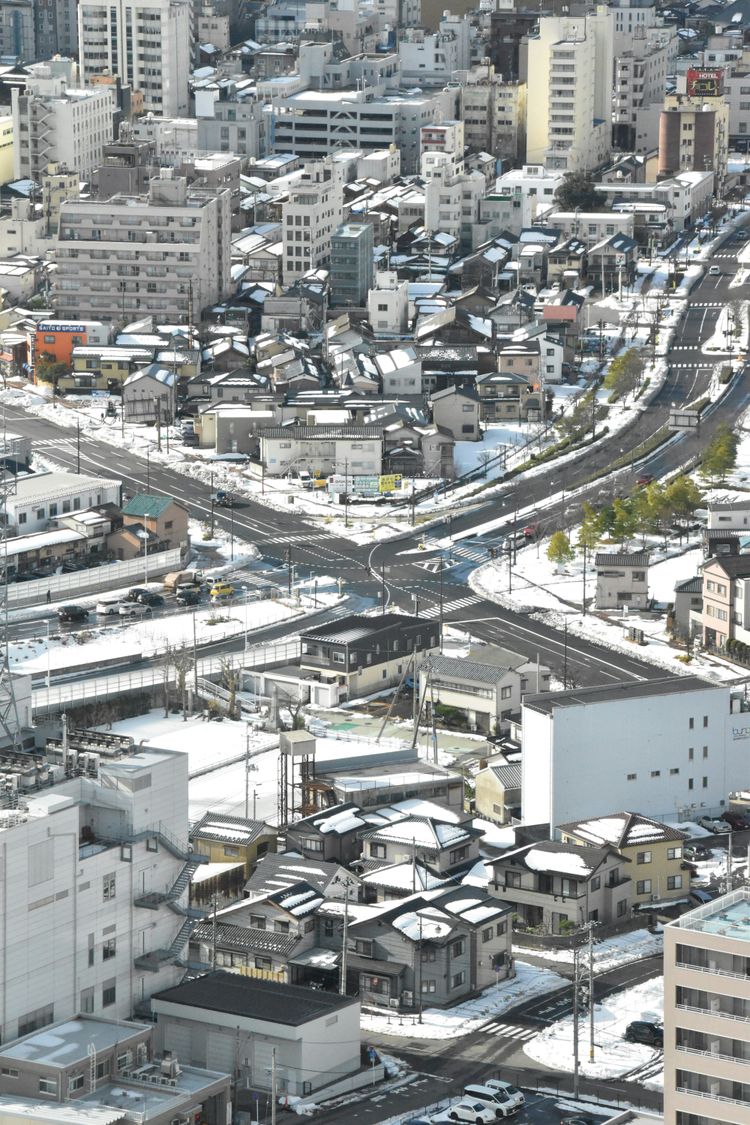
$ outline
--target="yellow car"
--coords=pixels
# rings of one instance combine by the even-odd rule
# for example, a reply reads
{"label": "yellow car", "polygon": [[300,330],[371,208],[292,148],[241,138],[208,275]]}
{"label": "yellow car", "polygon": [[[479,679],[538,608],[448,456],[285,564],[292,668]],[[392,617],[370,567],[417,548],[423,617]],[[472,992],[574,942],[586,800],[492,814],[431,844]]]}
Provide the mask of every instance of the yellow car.
{"label": "yellow car", "polygon": [[233,596],[235,593],[235,589],[230,583],[220,582],[212,586],[210,593],[210,597],[213,599],[225,598]]}

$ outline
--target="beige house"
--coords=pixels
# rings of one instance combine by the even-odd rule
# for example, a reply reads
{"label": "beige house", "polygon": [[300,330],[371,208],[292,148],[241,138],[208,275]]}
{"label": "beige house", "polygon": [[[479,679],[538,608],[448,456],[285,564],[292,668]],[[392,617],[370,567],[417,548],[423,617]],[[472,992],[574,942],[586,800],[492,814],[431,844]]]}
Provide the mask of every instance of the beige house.
{"label": "beige house", "polygon": [[512,665],[474,659],[455,658],[438,655],[422,666],[419,673],[420,697],[427,691],[437,705],[463,711],[472,729],[493,733],[498,729],[498,725],[520,709],[523,694],[527,691],[535,692],[549,690],[549,669],[530,664]]}
{"label": "beige house", "polygon": [[648,604],[648,576],[649,552],[615,553],[599,553],[595,555],[596,587],[596,608],[599,610],[628,608],[633,609],[645,609]]}
{"label": "beige house", "polygon": [[741,887],[684,915],[664,929],[664,1125],[750,1125],[750,1083],[747,1076],[750,1059],[750,889]]}
{"label": "beige house", "polygon": [[563,841],[582,845],[611,846],[629,863],[633,885],[632,902],[634,907],[645,907],[657,904],[666,905],[686,898],[690,888],[690,872],[683,869],[683,844],[688,834],[672,828],[668,825],[632,812],[618,812],[594,819],[560,825],[558,831]]}
{"label": "beige house", "polygon": [[748,643],[750,639],[750,586],[750,556],[736,555],[710,559],[702,566],[702,642],[708,648],[724,648],[730,638]]}
{"label": "beige house", "polygon": [[521,801],[521,763],[508,763],[502,754],[486,762],[486,766],[477,773],[475,780],[475,808],[479,817],[502,824],[508,823],[514,814],[520,817]]}
{"label": "beige house", "polygon": [[267,853],[277,851],[277,831],[264,822],[234,816],[206,814],[191,830],[190,839],[197,851],[209,857],[209,863],[230,865],[240,862],[244,865],[244,877],[249,878],[257,864]]}
{"label": "beige house", "polygon": [[117,559],[126,560],[150,553],[178,548],[185,553],[189,545],[187,509],[167,496],[143,493],[131,498],[122,510],[123,526],[108,537],[108,548]]}
{"label": "beige house", "polygon": [[479,441],[482,436],[480,424],[480,404],[475,388],[451,386],[432,393],[430,400],[435,424],[450,432],[453,438],[458,441]]}

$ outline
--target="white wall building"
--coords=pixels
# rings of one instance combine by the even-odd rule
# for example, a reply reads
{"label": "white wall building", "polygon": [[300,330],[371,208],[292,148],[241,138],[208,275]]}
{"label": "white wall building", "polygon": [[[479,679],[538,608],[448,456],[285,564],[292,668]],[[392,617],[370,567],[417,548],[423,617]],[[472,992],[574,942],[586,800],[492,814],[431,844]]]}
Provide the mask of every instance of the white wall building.
{"label": "white wall building", "polygon": [[191,45],[191,4],[185,0],[114,0],[111,4],[81,0],[78,11],[79,58],[84,82],[88,82],[94,75],[107,74],[117,75],[143,96],[145,109],[169,117],[187,114],[189,107],[188,85]]}
{"label": "white wall building", "polygon": [[[675,58],[680,50],[676,26],[652,27],[646,31],[639,29],[627,42],[626,46],[615,54],[614,67],[613,120],[616,142],[629,151],[634,144],[639,110],[653,103],[662,102],[665,91],[667,74],[672,72]],[[613,8],[615,19],[621,12]]]}
{"label": "white wall building", "polygon": [[148,197],[116,196],[106,201],[84,200],[62,204],[59,232],[55,247],[56,270],[53,281],[53,306],[61,319],[86,319],[128,323],[150,313],[167,323],[185,323],[200,316],[202,309],[223,299],[230,291],[231,232],[230,193],[227,189],[217,193],[188,189],[185,179],[171,176],[171,169],[162,169],[161,177],[151,181]]}
{"label": "white wall building", "polygon": [[88,179],[102,161],[104,145],[113,141],[113,117],[115,108],[109,87],[85,88],[70,88],[63,77],[53,76],[49,68],[40,65],[34,68],[34,76],[29,78],[25,91],[15,86],[11,92],[13,126],[16,142],[13,150],[15,179],[30,178],[39,183],[48,164],[61,162],[77,172],[81,179]]}
{"label": "white wall building", "polygon": [[615,684],[604,688],[585,688],[526,698],[523,707],[522,806],[524,822],[558,824],[602,814],[602,794],[606,794],[606,808],[637,809],[641,814],[659,819],[676,820],[719,811],[726,804],[729,792],[747,785],[747,752],[750,744],[750,716],[740,713],[740,703],[726,686],[712,684],[693,676]]}
{"label": "white wall building", "polygon": [[200,151],[198,140],[199,123],[195,118],[181,117],[164,117],[150,112],[128,125],[128,137],[134,142],[153,141],[158,162],[164,166],[176,167],[184,161],[193,161]]}
{"label": "white wall building", "polygon": [[530,163],[545,164],[550,170],[569,171],[590,171],[607,160],[611,147],[611,125],[613,26],[611,9],[599,5],[595,11],[582,16],[541,16],[539,23],[539,34],[528,38],[527,141],[527,157]]}
{"label": "white wall building", "polygon": [[46,472],[18,478],[14,493],[7,498],[6,507],[9,523],[14,534],[26,535],[47,529],[50,520],[69,513],[109,503],[120,504],[121,481],[63,472]]}
{"label": "white wall building", "polygon": [[[85,758],[71,748],[65,755],[66,765],[41,766],[37,776],[59,781],[24,793],[25,774],[11,774],[12,766],[3,765],[4,780],[21,786],[21,792],[3,787],[4,807],[0,807],[0,878],[5,906],[0,915],[0,1032],[4,1042],[81,1012],[116,1019],[125,1018],[155,991],[177,983],[184,971],[174,963],[184,950],[191,924],[178,911],[186,904],[192,859],[188,848],[187,755],[143,747],[104,761],[87,751]],[[10,808],[7,794],[13,792],[18,800]]]}
{"label": "white wall building", "polygon": [[376,336],[402,336],[406,331],[408,324],[409,301],[408,296],[408,281],[399,279],[396,272],[384,271],[376,273],[375,285],[368,295],[368,319]]}
{"label": "white wall building", "polygon": [[307,163],[300,179],[290,187],[288,201],[282,205],[283,277],[285,284],[293,283],[312,269],[327,265],[330,259],[331,241],[333,233],[341,223],[343,215],[342,173],[340,165],[332,160]]}

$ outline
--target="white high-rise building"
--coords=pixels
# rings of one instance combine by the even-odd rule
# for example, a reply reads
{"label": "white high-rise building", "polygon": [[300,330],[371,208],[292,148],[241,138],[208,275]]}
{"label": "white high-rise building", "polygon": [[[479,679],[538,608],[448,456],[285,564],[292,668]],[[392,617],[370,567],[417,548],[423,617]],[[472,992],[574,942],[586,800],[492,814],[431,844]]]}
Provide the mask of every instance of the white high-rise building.
{"label": "white high-rise building", "polygon": [[329,265],[332,234],[341,223],[343,214],[343,198],[341,166],[330,160],[307,163],[299,181],[290,186],[288,202],[282,205],[283,279],[287,285],[295,282],[312,269]]}
{"label": "white high-rise building", "polygon": [[58,238],[55,245],[54,306],[61,318],[77,321],[88,319],[127,323],[148,314],[167,323],[187,323],[200,318],[201,310],[223,299],[230,291],[230,191],[188,190],[185,178],[174,177],[171,169],[162,169],[160,178],[151,180],[148,197],[117,195],[107,200],[68,201],[61,206]]}
{"label": "white high-rise building", "polygon": [[104,86],[93,88],[71,88],[64,78],[52,75],[50,69],[41,64],[33,68],[33,76],[28,79],[25,91],[15,86],[11,92],[14,136],[18,139],[14,147],[14,175],[16,179],[28,178],[40,183],[48,164],[63,163],[87,180],[102,161],[104,146],[113,141],[113,117],[115,108],[110,89]]}
{"label": "white high-rise building", "polygon": [[79,57],[85,83],[96,75],[108,74],[117,75],[143,97],[144,109],[168,117],[187,114],[189,108],[188,85],[191,44],[191,6],[188,0],[115,0],[110,4],[81,0],[78,11]]}
{"label": "white high-rise building", "polygon": [[526,160],[530,163],[545,165],[548,170],[577,172],[592,170],[607,160],[611,149],[613,38],[612,12],[608,7],[598,6],[595,11],[579,16],[542,16],[539,21],[539,33],[528,38],[527,138]]}
{"label": "white high-rise building", "polygon": [[154,993],[177,983],[185,971],[179,964],[193,924],[186,913],[190,875],[198,863],[188,844],[188,775],[186,754],[133,746],[130,739],[96,735],[87,731],[86,749],[74,733],[43,754],[4,755],[0,770],[0,880],[3,908],[0,912],[0,1033],[3,1043],[78,1012],[119,1020],[142,1008]]}

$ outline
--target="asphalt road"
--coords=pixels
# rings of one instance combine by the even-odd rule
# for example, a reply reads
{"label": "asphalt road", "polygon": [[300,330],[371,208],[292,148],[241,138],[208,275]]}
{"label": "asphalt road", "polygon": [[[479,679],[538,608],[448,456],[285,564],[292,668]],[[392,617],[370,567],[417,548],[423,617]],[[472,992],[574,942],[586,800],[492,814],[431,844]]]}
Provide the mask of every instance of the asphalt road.
{"label": "asphalt road", "polygon": [[[572,521],[583,498],[598,499],[603,491],[628,493],[640,471],[662,476],[692,459],[721,421],[733,422],[750,400],[750,387],[744,374],[738,377],[712,410],[706,412],[699,434],[679,434],[657,452],[607,480],[598,479],[619,455],[632,451],[665,423],[671,404],[691,402],[706,391],[711,366],[700,353],[700,344],[713,334],[722,303],[743,296],[744,288],[728,288],[736,267],[737,244],[720,251],[715,260],[726,272],[717,278],[705,275],[692,292],[678,338],[668,357],[671,365],[668,379],[649,407],[627,430],[601,439],[571,462],[513,482],[503,494],[462,507],[449,521],[452,536],[470,535],[454,547],[456,565],[439,573],[424,567],[430,557],[415,553],[423,534],[419,529],[375,547],[355,544],[315,526],[293,511],[271,509],[253,500],[244,501],[231,512],[215,511],[216,524],[259,547],[266,560],[284,560],[290,549],[298,576],[330,574],[343,579],[347,589],[367,599],[432,617],[442,614],[445,621],[469,625],[474,635],[550,665],[556,674],[571,684],[585,685],[664,676],[666,672],[638,659],[579,638],[566,639],[562,632],[533,619],[533,605],[525,612],[508,611],[476,595],[466,586],[467,571],[487,558],[487,545],[501,542],[508,530],[535,518],[529,507],[547,527]],[[107,443],[105,438],[80,435],[81,472],[119,477],[129,493],[147,488],[147,467],[143,458]],[[32,438],[36,450],[75,472],[77,461],[75,433],[48,420],[27,415],[20,407],[5,407],[7,427]],[[150,490],[173,496],[185,504],[193,517],[205,521],[210,515],[210,488],[178,471],[152,462],[148,471]],[[448,535],[448,522],[444,521],[429,532],[432,538]],[[551,494],[561,498],[551,513],[546,506]],[[528,510],[522,521],[513,518],[516,507]],[[483,524],[500,520],[500,526],[482,532]]]}

